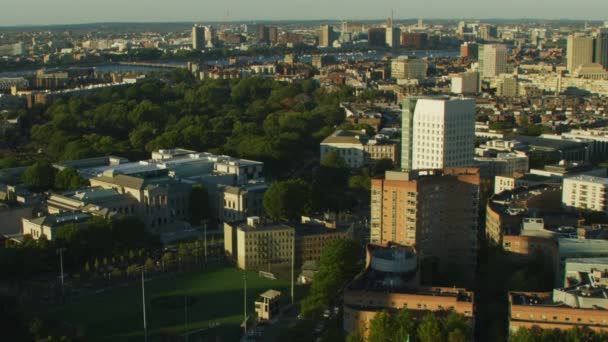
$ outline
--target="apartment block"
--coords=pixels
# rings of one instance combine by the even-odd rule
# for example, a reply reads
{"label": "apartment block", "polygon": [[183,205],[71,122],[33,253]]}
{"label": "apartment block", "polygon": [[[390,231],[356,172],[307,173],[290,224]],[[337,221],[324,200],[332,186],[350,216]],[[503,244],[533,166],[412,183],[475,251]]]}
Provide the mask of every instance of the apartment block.
{"label": "apartment block", "polygon": [[479,73],[475,71],[470,71],[472,72],[467,72],[456,74],[451,77],[451,93],[458,94],[469,95],[473,95],[479,93]]}
{"label": "apartment block", "polygon": [[420,80],[426,78],[428,67],[426,61],[417,58],[413,58],[406,56],[401,56],[391,61],[391,76],[398,80],[413,80],[411,79]]}
{"label": "apartment block", "polygon": [[567,43],[567,68],[568,72],[573,73],[580,67],[583,65],[593,63],[594,57],[594,39],[590,37],[572,34],[568,36]]}
{"label": "apartment block", "polygon": [[372,243],[385,245],[391,243],[406,246],[414,246],[421,260],[428,258],[438,261],[439,267],[444,270],[453,265],[461,267],[467,272],[472,273],[476,264],[478,209],[480,176],[477,168],[447,168],[442,170],[401,172],[388,171],[384,179],[373,179],[371,194],[371,226],[370,237]]}
{"label": "apartment block", "polygon": [[482,78],[487,78],[496,77],[503,73],[507,73],[508,69],[507,62],[507,50],[505,45],[501,44],[483,44],[479,46],[479,71]]}
{"label": "apartment block", "polygon": [[562,202],[565,207],[586,210],[608,213],[608,207],[606,203],[607,198],[606,191],[608,187],[608,178],[598,177],[586,175],[578,175],[580,176],[565,178],[563,181],[563,187]]}

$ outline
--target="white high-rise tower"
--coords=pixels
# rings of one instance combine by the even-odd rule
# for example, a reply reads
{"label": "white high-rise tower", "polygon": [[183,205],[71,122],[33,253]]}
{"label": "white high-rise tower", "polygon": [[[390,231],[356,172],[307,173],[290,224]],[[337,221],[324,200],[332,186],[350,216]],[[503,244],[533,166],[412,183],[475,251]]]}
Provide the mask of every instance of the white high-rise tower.
{"label": "white high-rise tower", "polygon": [[440,97],[412,97],[405,100],[403,105],[402,124],[402,153],[401,168],[405,170],[434,169],[439,169],[447,167],[470,167],[474,164],[475,138],[475,99]]}

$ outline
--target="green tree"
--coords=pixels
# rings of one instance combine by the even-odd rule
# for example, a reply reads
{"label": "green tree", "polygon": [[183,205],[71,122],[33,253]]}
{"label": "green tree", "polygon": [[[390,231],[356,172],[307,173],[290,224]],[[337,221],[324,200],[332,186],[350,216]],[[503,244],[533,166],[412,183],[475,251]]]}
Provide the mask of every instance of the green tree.
{"label": "green tree", "polygon": [[463,334],[468,341],[472,336],[472,330],[467,318],[463,315],[457,313],[452,310],[446,317],[444,322],[446,331],[450,332],[458,330],[460,333],[455,335]]}
{"label": "green tree", "polygon": [[134,264],[133,265],[129,265],[126,270],[127,275],[129,276],[133,276],[139,273],[139,266]]}
{"label": "green tree", "polygon": [[55,170],[52,166],[48,161],[38,161],[31,166],[26,169],[22,177],[23,183],[29,188],[35,191],[43,191],[51,189],[53,187],[55,178]]}
{"label": "green tree", "polygon": [[313,186],[313,202],[318,210],[331,209],[336,211],[346,208],[348,203],[344,194],[347,190],[349,177],[350,172],[344,159],[340,157],[336,151],[329,151],[321,161],[321,165],[317,172]]}
{"label": "green tree", "polygon": [[444,335],[441,323],[438,319],[433,313],[429,312],[425,316],[420,325],[418,326],[417,333],[419,341],[424,342],[432,342],[441,341],[444,339]]}
{"label": "green tree", "polygon": [[368,342],[388,342],[393,340],[393,321],[391,315],[387,311],[383,311],[376,314],[369,324],[369,329]]}
{"label": "green tree", "polygon": [[302,180],[298,179],[282,181],[273,183],[266,192],[263,199],[263,204],[267,215],[273,219],[294,219],[304,214],[310,210],[310,188],[309,184]]}
{"label": "green tree", "polygon": [[154,271],[155,267],[155,265],[154,261],[150,258],[148,258],[145,262],[144,267],[147,272],[149,272]]}
{"label": "green tree", "polygon": [[413,316],[410,311],[406,308],[401,308],[397,314],[394,319],[392,330],[393,330],[394,336],[393,341],[397,342],[411,340],[416,332],[416,325]]}
{"label": "green tree", "polygon": [[390,159],[382,159],[377,161],[374,165],[373,174],[375,176],[384,176],[385,172],[389,170],[392,170],[394,167],[393,161]]}
{"label": "green tree", "polygon": [[470,340],[460,329],[456,329],[454,330],[453,330],[448,333],[448,342],[466,342]]}
{"label": "green tree", "polygon": [[54,187],[58,190],[74,190],[79,189],[88,185],[88,181],[79,175],[75,169],[69,167],[57,172],[55,178]]}
{"label": "green tree", "polygon": [[337,304],[343,288],[361,269],[361,246],[353,240],[336,240],[331,242],[323,249],[318,265],[318,269],[309,294],[302,302],[302,313],[305,317],[312,318],[317,318],[321,316],[324,309]]}
{"label": "green tree", "polygon": [[359,330],[352,332],[346,336],[346,342],[365,342],[365,340],[363,337],[363,336]]}
{"label": "green tree", "polygon": [[509,340],[511,342],[533,342],[537,339],[536,338],[535,334],[529,329],[525,328],[518,328],[517,331],[511,334]]}
{"label": "green tree", "polygon": [[123,276],[123,272],[119,267],[118,269],[117,267],[113,269],[111,274],[112,278],[116,278],[114,279],[121,278]]}

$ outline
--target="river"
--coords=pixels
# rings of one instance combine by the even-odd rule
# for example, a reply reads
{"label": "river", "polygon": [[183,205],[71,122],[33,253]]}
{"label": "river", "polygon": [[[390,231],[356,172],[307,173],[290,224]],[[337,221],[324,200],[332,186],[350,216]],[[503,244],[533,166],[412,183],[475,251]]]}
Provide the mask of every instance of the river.
{"label": "river", "polygon": [[[102,64],[90,66],[69,65],[62,67],[57,67],[47,68],[47,70],[73,70],[93,68],[97,71],[102,73],[113,72],[136,72],[143,73],[155,71],[168,70],[167,68],[161,68],[149,66],[127,65],[106,63]],[[328,53],[324,55],[333,56],[339,61],[357,61],[368,60],[377,61],[382,59],[388,52],[368,51],[366,52],[338,53]],[[400,55],[414,56],[419,58],[430,57],[459,57],[459,50],[438,50],[436,51],[415,51],[402,54]],[[260,64],[278,62],[284,60],[282,55],[271,56],[241,57],[240,59],[247,63]],[[23,77],[35,74],[36,69],[27,69],[29,70],[9,71],[0,72],[0,77]],[[218,59],[205,62],[210,65],[224,66],[229,64],[229,59]],[[170,64],[182,67],[187,63],[181,61],[161,61],[153,63]],[[311,63],[312,55],[302,55],[299,60],[306,63]]]}

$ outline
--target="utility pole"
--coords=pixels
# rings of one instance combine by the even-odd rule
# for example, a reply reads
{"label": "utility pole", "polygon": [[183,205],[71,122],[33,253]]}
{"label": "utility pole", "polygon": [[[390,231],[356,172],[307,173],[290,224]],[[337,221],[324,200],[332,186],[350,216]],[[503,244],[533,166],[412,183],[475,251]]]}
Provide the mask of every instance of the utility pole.
{"label": "utility pole", "polygon": [[62,255],[65,250],[67,250],[64,248],[60,248],[56,250],[59,255],[60,259],[60,277],[62,292],[62,299],[64,299],[65,295],[64,277],[63,264],[63,260]]}
{"label": "utility pole", "polygon": [[145,283],[144,272],[144,268],[142,267],[141,279],[142,283],[142,301],[143,319],[144,337],[144,341],[147,342],[147,336],[148,338],[147,329],[146,311],[145,290]]}
{"label": "utility pole", "polygon": [[291,303],[293,306],[294,300],[294,276],[295,256],[295,235],[293,238],[292,250],[291,271]]}
{"label": "utility pole", "polygon": [[205,264],[207,264],[207,223],[206,220],[203,224],[204,230],[204,248]]}
{"label": "utility pole", "polygon": [[244,330],[245,336],[247,333],[247,291],[246,272],[243,276],[244,282]]}
{"label": "utility pole", "polygon": [[185,326],[185,338],[186,342],[188,342],[189,337],[188,330],[188,322],[187,307],[187,303],[188,303],[186,294],[184,291],[184,304]]}

